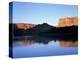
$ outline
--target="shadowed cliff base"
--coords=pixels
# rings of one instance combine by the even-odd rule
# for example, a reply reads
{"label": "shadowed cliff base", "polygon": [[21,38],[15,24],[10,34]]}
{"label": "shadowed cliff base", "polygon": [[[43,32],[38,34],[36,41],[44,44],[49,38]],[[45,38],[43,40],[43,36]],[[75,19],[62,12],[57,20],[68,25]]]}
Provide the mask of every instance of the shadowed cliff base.
{"label": "shadowed cliff base", "polygon": [[13,36],[20,36],[33,35],[43,35],[47,36],[45,35],[52,36],[63,36],[61,35],[66,36],[78,36],[78,26],[72,26],[60,27],[56,27],[46,24],[48,23],[45,23],[37,25],[35,27],[27,29],[20,29],[16,27],[16,24],[9,24],[9,30],[10,34],[13,34]]}

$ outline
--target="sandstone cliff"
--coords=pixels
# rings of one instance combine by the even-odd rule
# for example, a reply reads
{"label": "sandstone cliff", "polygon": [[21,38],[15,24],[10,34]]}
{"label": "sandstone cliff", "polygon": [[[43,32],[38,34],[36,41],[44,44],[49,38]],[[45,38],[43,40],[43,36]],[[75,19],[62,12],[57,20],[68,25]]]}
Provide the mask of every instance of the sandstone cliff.
{"label": "sandstone cliff", "polygon": [[59,27],[72,26],[78,26],[78,18],[76,17],[69,17],[65,18],[61,18],[59,21],[58,27],[59,25]]}
{"label": "sandstone cliff", "polygon": [[35,26],[34,24],[26,24],[22,23],[18,23],[16,24],[17,28],[22,29],[27,29],[31,28]]}

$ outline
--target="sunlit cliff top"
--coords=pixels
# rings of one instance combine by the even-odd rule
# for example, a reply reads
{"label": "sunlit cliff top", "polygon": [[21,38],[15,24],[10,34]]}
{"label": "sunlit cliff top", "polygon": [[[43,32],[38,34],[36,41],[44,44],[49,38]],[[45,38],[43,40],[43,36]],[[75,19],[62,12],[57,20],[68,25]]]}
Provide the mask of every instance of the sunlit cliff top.
{"label": "sunlit cliff top", "polygon": [[58,27],[62,27],[69,26],[78,26],[78,18],[76,17],[66,17],[68,18],[63,18],[59,19]]}

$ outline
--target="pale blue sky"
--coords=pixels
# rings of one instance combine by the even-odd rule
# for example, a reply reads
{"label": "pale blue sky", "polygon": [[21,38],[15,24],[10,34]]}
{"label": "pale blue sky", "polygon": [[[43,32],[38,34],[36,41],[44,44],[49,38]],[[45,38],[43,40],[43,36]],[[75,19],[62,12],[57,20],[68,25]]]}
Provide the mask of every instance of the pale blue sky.
{"label": "pale blue sky", "polygon": [[36,24],[40,24],[45,22],[49,24],[54,25],[58,24],[58,22],[60,18],[69,17],[77,17],[78,15],[78,6],[76,5],[69,5],[55,4],[50,4],[44,3],[46,4],[41,3],[37,3],[23,2],[13,2],[13,23],[29,23]]}

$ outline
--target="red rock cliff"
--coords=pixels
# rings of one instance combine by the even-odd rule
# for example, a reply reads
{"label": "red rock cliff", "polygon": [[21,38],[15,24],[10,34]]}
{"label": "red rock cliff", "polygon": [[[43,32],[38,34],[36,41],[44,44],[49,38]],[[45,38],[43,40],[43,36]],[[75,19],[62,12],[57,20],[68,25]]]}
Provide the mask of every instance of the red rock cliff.
{"label": "red rock cliff", "polygon": [[17,28],[22,29],[27,29],[31,28],[35,26],[34,24],[26,24],[22,23],[18,23],[16,24]]}
{"label": "red rock cliff", "polygon": [[61,18],[59,21],[58,27],[59,26],[60,27],[71,26],[75,25],[73,26],[78,26],[78,18],[76,17],[69,17],[65,18]]}

